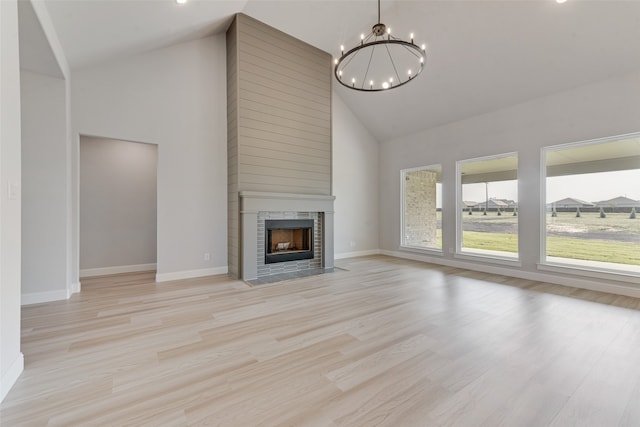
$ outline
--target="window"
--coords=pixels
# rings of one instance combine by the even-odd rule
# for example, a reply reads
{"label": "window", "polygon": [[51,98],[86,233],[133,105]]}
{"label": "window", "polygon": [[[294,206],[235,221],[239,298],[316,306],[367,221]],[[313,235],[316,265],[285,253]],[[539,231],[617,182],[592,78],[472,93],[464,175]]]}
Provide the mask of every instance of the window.
{"label": "window", "polygon": [[426,167],[402,170],[401,174],[402,190],[402,234],[401,245],[404,247],[442,251],[442,220],[441,197],[442,190],[441,183],[441,165],[435,165]]}
{"label": "window", "polygon": [[563,264],[579,268],[611,270],[640,273],[640,134],[543,148],[543,163],[546,167],[545,182],[545,207],[542,249],[542,263]]}
{"label": "window", "polygon": [[517,209],[518,199],[517,154],[511,153],[498,156],[467,160],[458,162],[458,175],[460,184],[458,218],[458,252],[464,254],[514,259],[518,259],[518,217]]}

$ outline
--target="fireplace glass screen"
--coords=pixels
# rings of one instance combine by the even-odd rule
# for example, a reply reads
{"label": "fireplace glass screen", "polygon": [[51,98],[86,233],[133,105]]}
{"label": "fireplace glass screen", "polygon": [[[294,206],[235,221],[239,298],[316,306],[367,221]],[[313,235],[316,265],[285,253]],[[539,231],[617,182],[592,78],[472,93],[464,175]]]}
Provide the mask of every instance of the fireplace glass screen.
{"label": "fireplace glass screen", "polygon": [[313,244],[313,220],[265,220],[265,227],[266,234],[265,245],[265,263],[271,263],[310,259],[314,259]]}

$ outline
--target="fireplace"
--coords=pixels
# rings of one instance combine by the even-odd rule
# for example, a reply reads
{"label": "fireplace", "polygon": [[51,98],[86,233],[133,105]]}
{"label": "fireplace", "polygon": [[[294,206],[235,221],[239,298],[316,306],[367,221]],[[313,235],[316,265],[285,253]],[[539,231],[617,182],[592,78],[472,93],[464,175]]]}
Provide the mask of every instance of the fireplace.
{"label": "fireplace", "polygon": [[265,264],[311,259],[314,258],[313,228],[314,224],[314,220],[298,219],[288,219],[280,220],[277,219],[273,220],[265,220],[265,230],[266,234],[265,243]]}
{"label": "fireplace", "polygon": [[[239,276],[244,280],[252,280],[278,274],[317,269],[333,269],[333,206],[334,196],[242,191],[239,193],[240,209],[240,265]],[[288,234],[274,234],[274,229]],[[300,228],[307,231],[290,231]]]}

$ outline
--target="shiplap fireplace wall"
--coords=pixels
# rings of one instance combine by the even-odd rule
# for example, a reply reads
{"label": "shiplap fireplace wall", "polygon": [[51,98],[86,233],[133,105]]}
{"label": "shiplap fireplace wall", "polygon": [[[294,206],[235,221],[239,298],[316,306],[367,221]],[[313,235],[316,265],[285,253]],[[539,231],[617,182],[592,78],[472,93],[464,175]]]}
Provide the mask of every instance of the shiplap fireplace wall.
{"label": "shiplap fireplace wall", "polygon": [[260,218],[299,215],[320,218],[322,246],[321,267],[333,268],[333,200],[331,184],[332,163],[331,94],[331,55],[243,14],[237,14],[227,33],[228,171],[228,257],[230,275],[247,280],[255,279],[258,274],[258,224]]}

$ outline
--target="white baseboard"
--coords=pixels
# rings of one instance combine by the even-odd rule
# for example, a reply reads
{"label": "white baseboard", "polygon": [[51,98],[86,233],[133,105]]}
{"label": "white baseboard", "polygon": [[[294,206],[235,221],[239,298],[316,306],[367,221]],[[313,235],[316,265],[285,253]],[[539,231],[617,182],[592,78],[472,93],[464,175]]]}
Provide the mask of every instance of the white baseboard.
{"label": "white baseboard", "polygon": [[10,390],[16,382],[22,372],[24,368],[24,355],[20,352],[5,374],[0,380],[0,402],[2,402]]}
{"label": "white baseboard", "polygon": [[447,266],[482,272],[519,278],[584,289],[640,298],[640,287],[629,286],[622,284],[617,284],[571,277],[512,269],[494,265],[480,264],[469,262],[438,257],[432,257],[414,253],[395,251],[381,250],[380,253],[384,255]]}
{"label": "white baseboard", "polygon": [[72,294],[80,292],[81,288],[81,286],[80,282],[76,282],[69,285],[67,293],[67,299],[71,297]]}
{"label": "white baseboard", "polygon": [[26,305],[50,302],[54,301],[65,300],[69,299],[72,294],[80,292],[80,282],[76,282],[68,285],[67,290],[63,290],[40,292],[30,293],[21,295],[21,305]]}
{"label": "white baseboard", "polygon": [[43,303],[61,300],[67,300],[69,295],[68,294],[68,289],[52,291],[30,293],[21,295],[21,305],[27,305],[34,304]]}
{"label": "white baseboard", "polygon": [[357,251],[351,252],[346,252],[334,255],[334,259],[341,259],[358,257],[374,255],[378,255],[382,253],[380,251],[379,249],[374,249],[372,250]]}
{"label": "white baseboard", "polygon": [[95,276],[99,276],[115,274],[138,272],[147,271],[155,271],[157,267],[157,263],[150,263],[148,264],[128,265],[99,268],[83,269],[79,270],[79,277],[82,278]]}
{"label": "white baseboard", "polygon": [[214,275],[227,274],[228,272],[228,265],[223,267],[218,267],[203,269],[183,271],[174,272],[168,273],[156,274],[156,282],[162,282],[185,279],[201,277]]}

